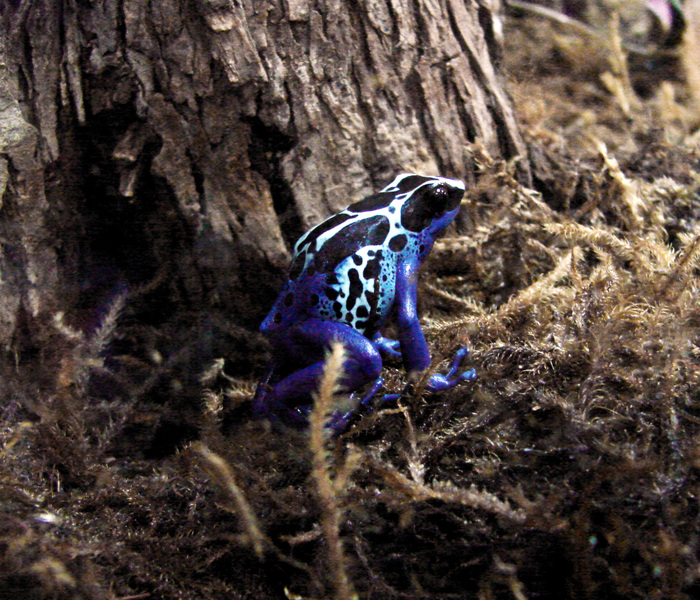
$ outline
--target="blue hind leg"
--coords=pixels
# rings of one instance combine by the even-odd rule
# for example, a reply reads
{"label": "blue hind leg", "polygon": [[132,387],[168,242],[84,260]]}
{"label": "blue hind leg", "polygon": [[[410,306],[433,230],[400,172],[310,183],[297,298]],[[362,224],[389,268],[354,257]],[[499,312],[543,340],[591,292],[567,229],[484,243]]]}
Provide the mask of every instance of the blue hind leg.
{"label": "blue hind leg", "polygon": [[[379,376],[382,366],[381,356],[370,340],[346,324],[312,319],[305,321],[286,330],[284,335],[272,340],[277,356],[266,377],[260,383],[254,399],[254,412],[261,416],[275,416],[287,423],[305,425],[312,402],[312,394],[318,387],[324,369],[323,352],[336,340],[344,344],[347,355],[343,368],[344,372],[340,386],[349,393],[373,381],[377,389],[382,385]],[[284,371],[285,357],[310,356],[310,364],[275,381],[276,374]],[[345,426],[349,418],[333,416],[328,426],[339,432]]]}

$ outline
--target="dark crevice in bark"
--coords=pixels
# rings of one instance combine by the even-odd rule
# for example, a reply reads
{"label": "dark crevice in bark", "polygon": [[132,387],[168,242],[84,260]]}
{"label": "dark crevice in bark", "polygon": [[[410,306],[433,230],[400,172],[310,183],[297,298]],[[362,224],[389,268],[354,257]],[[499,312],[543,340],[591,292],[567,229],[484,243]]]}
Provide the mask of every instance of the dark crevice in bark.
{"label": "dark crevice in bark", "polygon": [[[21,295],[25,295],[28,288],[27,274],[23,266],[27,262],[24,248],[20,241],[20,226],[16,221],[21,218],[21,208],[18,204],[18,199],[15,191],[8,185],[4,196],[0,214],[2,218],[0,222],[0,257],[2,269],[2,276],[5,281],[12,281],[15,288]],[[15,182],[20,173],[11,160],[9,156],[5,155],[8,160],[7,168],[10,180]]]}
{"label": "dark crevice in bark", "polygon": [[435,128],[428,121],[430,118],[429,111],[425,109],[427,102],[422,87],[420,74],[414,69],[407,77],[405,83],[405,87],[407,91],[419,123],[424,136],[428,143],[435,160],[438,165],[438,171],[441,173],[445,172],[445,165],[438,146],[435,141]]}
{"label": "dark crevice in bark", "polygon": [[[362,91],[362,84],[360,75],[357,72],[357,67],[354,62],[350,64],[349,75],[352,85],[355,90],[358,103],[358,113],[367,131],[371,131],[373,125],[373,121],[371,109]],[[383,171],[385,167],[393,165],[383,165],[377,156],[377,149],[374,140],[370,135],[362,139],[362,158],[364,165],[366,165],[374,184],[378,183],[374,179],[374,173]]]}
{"label": "dark crevice in bark", "polygon": [[486,87],[487,79],[479,63],[472,52],[469,44],[463,35],[462,30],[457,22],[454,14],[449,4],[446,9],[450,27],[454,36],[467,59],[477,81],[482,84],[482,88],[492,101],[493,105],[493,98],[491,93]]}
{"label": "dark crevice in bark", "polygon": [[118,7],[115,11],[115,18],[116,28],[118,35],[119,42],[118,46],[118,50],[125,64],[129,64],[127,56],[127,52],[129,45],[127,42],[127,32],[126,17],[123,2],[119,2]]}
{"label": "dark crevice in bark", "polygon": [[501,63],[503,55],[503,49],[501,44],[496,40],[493,25],[493,12],[487,7],[480,4],[477,10],[478,20],[482,30],[483,31],[487,46],[490,52],[490,56],[494,65],[498,68]]}
{"label": "dark crevice in bark", "polygon": [[316,10],[315,12],[319,15],[320,19],[322,38],[327,41],[335,36],[329,34],[335,33],[332,28],[337,27],[337,15],[336,11],[324,11]]}
{"label": "dark crevice in bark", "polygon": [[[387,4],[388,6],[388,10],[391,20],[391,35],[393,48],[397,49],[397,55],[401,50],[403,43],[401,30],[399,24],[399,16],[392,1],[393,0],[388,0]],[[383,35],[386,35],[382,32]]]}
{"label": "dark crevice in bark", "polygon": [[177,209],[168,209],[167,204],[177,205],[167,182],[151,174],[151,162],[160,151],[162,143],[158,136],[153,135],[147,140],[138,156],[138,164],[128,166],[140,172],[134,193],[135,197],[148,197],[148,203],[137,203],[119,193],[119,182],[124,167],[113,156],[114,149],[126,129],[125,124],[134,123],[136,115],[131,107],[125,106],[115,110],[105,111],[90,119],[88,125],[78,131],[78,146],[83,150],[82,163],[88,166],[84,180],[83,202],[80,211],[84,221],[83,249],[79,254],[84,260],[79,264],[81,284],[84,288],[110,286],[121,280],[137,285],[147,282],[162,268],[177,257],[180,251],[189,245],[188,239],[193,234],[179,216]]}
{"label": "dark crevice in bark", "polygon": [[[476,128],[471,114],[467,109],[466,105],[461,102],[456,102],[456,109],[460,117],[460,120],[463,125],[467,140],[472,143],[476,140],[477,134]],[[460,96],[455,88],[455,98]],[[454,87],[454,83],[450,82],[450,85]]]}
{"label": "dark crevice in bark", "polygon": [[510,134],[508,126],[501,109],[500,105],[493,105],[491,113],[495,130],[499,143],[499,147],[503,149],[504,158],[508,159],[515,158],[519,154],[517,149]]}
{"label": "dark crevice in bark", "polygon": [[311,25],[309,20],[304,21],[291,21],[288,25],[291,36],[294,43],[301,47],[308,47],[308,42]]}
{"label": "dark crevice in bark", "polygon": [[420,41],[423,39],[428,39],[427,29],[427,25],[420,9],[420,2],[416,1],[413,5],[413,14],[417,32],[417,38],[418,42],[415,47],[416,55],[414,66],[418,63],[420,59],[424,54],[424,48]]}
{"label": "dark crevice in bark", "polygon": [[353,57],[350,62],[350,68],[351,72],[355,62],[361,60],[364,64],[368,72],[376,73],[376,65],[369,46],[368,39],[368,28],[372,27],[368,20],[365,12],[361,10],[361,5],[351,2],[348,7],[350,22],[353,29],[358,32],[358,39],[360,47],[359,57]]}
{"label": "dark crevice in bark", "polygon": [[498,98],[489,86],[489,80],[483,71],[479,62],[471,51],[469,45],[464,37],[453,12],[448,5],[447,12],[450,25],[454,35],[468,60],[469,64],[487,99],[490,114],[498,141],[499,148],[503,149],[505,159],[513,158],[518,155],[518,150],[515,145],[510,133],[506,120],[502,112],[503,109]]}
{"label": "dark crevice in bark", "polygon": [[205,179],[197,160],[189,147],[186,151],[186,155],[189,160],[191,173],[194,181],[196,191],[201,203],[204,203],[205,195],[205,185],[204,183]]}
{"label": "dark crevice in bark", "polygon": [[19,97],[27,99],[22,105],[22,110],[24,118],[30,123],[38,123],[34,105],[32,101],[34,97],[34,90],[32,84],[34,78],[32,58],[32,47],[28,36],[18,31],[10,37],[7,46],[4,48],[17,67],[17,80],[19,91]]}
{"label": "dark crevice in bark", "polygon": [[247,117],[242,120],[250,126],[250,141],[248,149],[248,154],[252,168],[262,176],[268,183],[275,211],[279,218],[281,230],[288,248],[292,248],[297,240],[303,233],[303,226],[297,211],[293,193],[284,175],[282,164],[283,157],[294,148],[297,142],[295,138],[281,131],[277,128],[267,125],[258,117]]}

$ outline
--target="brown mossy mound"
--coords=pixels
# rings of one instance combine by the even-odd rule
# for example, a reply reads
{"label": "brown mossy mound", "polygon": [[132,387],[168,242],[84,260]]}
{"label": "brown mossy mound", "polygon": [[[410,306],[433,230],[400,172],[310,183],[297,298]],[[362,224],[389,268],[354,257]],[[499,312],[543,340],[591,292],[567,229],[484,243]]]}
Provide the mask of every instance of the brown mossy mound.
{"label": "brown mossy mound", "polygon": [[[161,362],[121,356],[140,377],[119,376],[120,398],[104,402],[95,391],[96,372],[116,386],[109,359],[112,341],[134,335],[135,325],[118,317],[129,308],[116,302],[92,340],[83,340],[55,322],[45,325],[62,342],[56,387],[46,398],[7,400],[2,415],[0,471],[0,598],[215,598],[349,597],[354,589],[362,598],[694,598],[700,595],[699,533],[700,433],[700,302],[697,280],[700,257],[700,151],[689,135],[694,125],[667,89],[642,100],[626,85],[601,84],[597,67],[562,51],[560,39],[543,24],[524,19],[508,30],[510,72],[518,75],[511,88],[531,151],[536,192],[515,182],[512,166],[492,159],[480,146],[471,148],[481,171],[464,207],[457,230],[437,244],[420,285],[428,333],[436,358],[452,356],[456,345],[467,344],[479,380],[436,396],[422,396],[419,385],[396,406],[380,409],[326,447],[303,432],[286,431],[249,419],[251,385],[233,385],[219,367],[202,377],[200,406],[181,405],[174,376],[170,403],[147,403],[151,381],[169,377]],[[390,386],[400,391],[405,380],[400,370],[389,368]],[[159,444],[180,447],[157,457]]]}

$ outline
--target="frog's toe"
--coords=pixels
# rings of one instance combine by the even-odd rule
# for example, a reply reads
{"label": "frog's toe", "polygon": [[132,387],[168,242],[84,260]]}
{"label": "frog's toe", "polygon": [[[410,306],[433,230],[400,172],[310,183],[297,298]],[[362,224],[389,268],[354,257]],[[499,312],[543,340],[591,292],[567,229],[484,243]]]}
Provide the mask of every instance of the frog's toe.
{"label": "frog's toe", "polygon": [[469,349],[465,346],[461,346],[459,350],[456,353],[453,359],[448,372],[446,376],[447,379],[453,379],[460,366],[462,361],[469,353]]}
{"label": "frog's toe", "polygon": [[458,374],[462,360],[468,355],[469,351],[466,346],[462,346],[457,352],[451,363],[449,371],[446,375],[435,374],[431,376],[426,387],[430,391],[436,392],[450,389],[465,381],[470,381],[476,379],[477,375],[475,369],[470,369]]}
{"label": "frog's toe", "polygon": [[476,380],[477,376],[476,370],[472,368],[464,372],[457,377],[454,381],[455,385],[462,382]]}

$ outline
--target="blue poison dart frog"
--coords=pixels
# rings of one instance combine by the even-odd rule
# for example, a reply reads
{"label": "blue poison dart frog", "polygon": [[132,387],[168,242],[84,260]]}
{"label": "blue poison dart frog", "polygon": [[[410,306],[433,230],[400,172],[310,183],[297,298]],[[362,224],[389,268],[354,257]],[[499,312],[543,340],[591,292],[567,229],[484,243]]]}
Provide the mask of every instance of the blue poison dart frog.
{"label": "blue poison dart frog", "polygon": [[[260,329],[271,343],[273,355],[268,371],[259,384],[254,399],[254,412],[261,416],[273,416],[291,424],[305,424],[323,368],[325,353],[334,339],[342,342],[347,353],[341,385],[351,395],[371,383],[370,388],[351,410],[337,410],[327,426],[337,432],[344,430],[356,413],[367,406],[381,386],[382,353],[401,357],[409,376],[425,370],[430,365],[430,355],[417,313],[417,282],[419,267],[431,250],[435,240],[455,218],[465,191],[464,184],[458,180],[401,173],[383,190],[354,204],[311,229],[297,241],[286,284]],[[458,373],[460,363],[467,352],[463,347],[457,352],[447,375],[433,374],[425,385],[428,391],[439,392],[476,377],[474,369]],[[396,320],[399,340],[384,338],[380,332],[390,317]],[[398,399],[398,393],[383,396],[384,401]]]}

